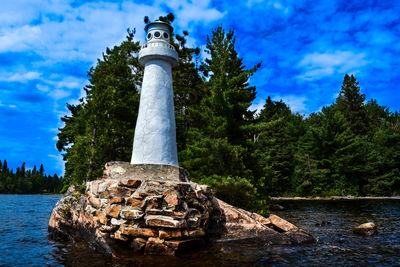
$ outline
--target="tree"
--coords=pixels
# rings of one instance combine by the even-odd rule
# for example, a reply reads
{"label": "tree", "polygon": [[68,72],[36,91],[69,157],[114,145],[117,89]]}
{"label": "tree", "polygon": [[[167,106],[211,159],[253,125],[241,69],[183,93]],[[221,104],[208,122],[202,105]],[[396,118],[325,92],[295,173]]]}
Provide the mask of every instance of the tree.
{"label": "tree", "polygon": [[142,68],[138,62],[137,54],[140,48],[139,42],[133,42],[134,31],[128,30],[127,38],[122,44],[111,49],[107,48],[102,58],[98,60],[96,67],[90,69],[88,73],[89,79],[89,85],[85,86],[86,97],[76,106],[67,104],[67,108],[71,111],[71,116],[65,116],[61,119],[65,124],[58,135],[59,139],[57,146],[58,150],[64,152],[64,160],[66,160],[66,178],[71,182],[80,184],[85,180],[93,179],[101,176],[105,161],[120,160],[128,161],[131,154],[133,136],[138,109],[139,99],[138,89],[142,75]]}
{"label": "tree", "polygon": [[282,101],[272,101],[269,96],[258,117],[258,124],[261,126],[260,131],[254,141],[253,163],[255,161],[255,169],[253,171],[259,191],[266,195],[274,195],[281,196],[291,191],[291,181],[294,170],[294,156],[297,140],[300,135],[304,134],[301,130],[302,116],[292,114],[290,108]]}
{"label": "tree", "polygon": [[344,78],[341,90],[335,104],[336,109],[341,112],[350,123],[350,126],[353,132],[357,135],[366,135],[368,132],[368,125],[367,114],[364,103],[365,99],[365,95],[360,92],[359,82],[355,78],[352,74],[350,77],[347,73]]}
{"label": "tree", "polygon": [[396,113],[390,114],[387,119],[382,122],[380,129],[376,131],[372,139],[371,146],[374,148],[370,150],[369,156],[372,160],[371,167],[374,172],[369,178],[367,187],[368,193],[379,196],[386,195],[384,196],[400,195],[400,126],[400,118],[397,112]]}
{"label": "tree", "polygon": [[193,117],[198,121],[197,125],[189,130],[187,148],[180,153],[182,165],[190,170],[194,177],[198,179],[213,175],[232,176],[245,176],[250,174],[245,165],[246,142],[247,138],[246,126],[250,124],[254,114],[249,108],[255,97],[255,87],[250,87],[248,81],[259,66],[246,70],[241,59],[235,49],[235,43],[234,32],[231,30],[226,33],[221,26],[212,32],[212,36],[207,38],[206,52],[210,54],[210,59],[206,59],[205,63],[201,66],[204,76],[209,79],[204,83],[204,94],[199,106],[192,110]]}
{"label": "tree", "polygon": [[302,146],[297,155],[298,162],[296,168],[296,176],[298,192],[302,194],[309,194],[317,196],[326,195],[358,195],[360,191],[360,179],[365,173],[365,159],[366,151],[364,142],[352,132],[350,124],[346,119],[342,113],[338,112],[332,107],[324,107],[321,112],[312,116],[308,120],[309,128],[302,142]]}

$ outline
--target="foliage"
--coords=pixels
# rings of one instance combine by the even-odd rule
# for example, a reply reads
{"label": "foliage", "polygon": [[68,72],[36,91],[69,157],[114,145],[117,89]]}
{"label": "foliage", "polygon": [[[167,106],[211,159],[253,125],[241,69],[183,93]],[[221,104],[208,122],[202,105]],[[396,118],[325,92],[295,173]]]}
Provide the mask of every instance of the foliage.
{"label": "foliage", "polygon": [[214,190],[215,196],[233,205],[246,209],[251,210],[255,210],[261,213],[265,213],[269,210],[265,200],[263,200],[258,197],[257,190],[253,184],[247,179],[242,177],[225,177],[216,175],[212,175],[204,178],[198,182],[201,183],[210,185]]}
{"label": "foliage", "polygon": [[0,159],[0,194],[28,194],[51,193],[59,193],[63,185],[63,177],[59,178],[56,173],[53,176],[45,174],[43,165],[41,164],[38,171],[36,165],[35,165],[32,170],[25,168],[25,161],[21,166],[17,168],[16,173],[8,168],[7,160],[1,161]]}
{"label": "foliage", "polygon": [[88,73],[89,79],[89,85],[85,86],[86,97],[81,99],[78,106],[67,104],[67,108],[71,111],[71,115],[63,116],[62,121],[66,124],[59,130],[57,148],[63,155],[66,162],[65,169],[65,177],[69,183],[81,184],[86,180],[91,180],[101,176],[105,162],[115,160],[128,161],[131,154],[134,129],[138,110],[139,100],[138,88],[142,75],[142,68],[138,62],[137,53],[140,48],[139,42],[133,42],[134,31],[128,30],[127,38],[122,44],[111,49],[107,48],[102,58],[98,60],[96,67],[90,69]]}
{"label": "foliage", "polygon": [[245,165],[246,143],[247,137],[246,128],[251,122],[254,113],[248,109],[255,97],[255,87],[249,86],[248,80],[259,66],[246,70],[235,49],[235,40],[233,31],[226,32],[219,27],[212,32],[212,36],[207,38],[207,52],[211,56],[201,66],[205,79],[203,86],[202,98],[199,104],[192,106],[191,111],[196,121],[188,131],[185,149],[181,150],[179,155],[182,166],[190,170],[196,180],[212,175],[229,176],[249,176],[251,172]]}
{"label": "foliage", "polygon": [[61,214],[64,219],[68,220],[72,218],[72,214],[69,206],[67,206],[62,209],[61,210]]}

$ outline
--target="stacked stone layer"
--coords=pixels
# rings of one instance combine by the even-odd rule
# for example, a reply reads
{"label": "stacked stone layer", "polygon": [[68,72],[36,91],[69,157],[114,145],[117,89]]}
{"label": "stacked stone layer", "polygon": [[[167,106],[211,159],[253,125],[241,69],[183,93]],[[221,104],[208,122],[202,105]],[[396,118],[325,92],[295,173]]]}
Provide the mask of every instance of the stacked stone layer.
{"label": "stacked stone layer", "polygon": [[[85,195],[80,196],[71,188],[69,197],[65,195],[59,208],[54,211],[66,221],[77,222],[76,228],[84,226],[92,231],[98,240],[104,239],[103,243],[110,243],[105,239],[111,239],[123,242],[125,247],[130,247],[135,251],[143,251],[147,254],[165,254],[172,255],[188,247],[203,245],[203,239],[206,234],[207,224],[212,204],[210,198],[212,198],[211,190],[206,186],[200,186],[194,183],[164,180],[116,179],[108,178],[87,183]],[[50,227],[57,228],[57,225],[50,222]],[[105,245],[106,250],[113,250]]]}
{"label": "stacked stone layer", "polygon": [[81,192],[72,186],[68,191],[58,202],[52,213],[49,224],[49,230],[52,236],[65,237],[75,240],[82,239],[101,251],[117,256],[123,252],[141,252],[154,255],[174,255],[180,252],[196,249],[211,241],[222,242],[249,239],[253,239],[274,244],[289,244],[310,242],[314,240],[310,235],[275,215],[271,215],[267,218],[232,206],[213,197],[211,189],[207,186],[189,182],[183,169],[171,166],[143,165],[132,165],[122,162],[111,162],[106,165],[104,178],[95,181],[87,182],[85,191]]}

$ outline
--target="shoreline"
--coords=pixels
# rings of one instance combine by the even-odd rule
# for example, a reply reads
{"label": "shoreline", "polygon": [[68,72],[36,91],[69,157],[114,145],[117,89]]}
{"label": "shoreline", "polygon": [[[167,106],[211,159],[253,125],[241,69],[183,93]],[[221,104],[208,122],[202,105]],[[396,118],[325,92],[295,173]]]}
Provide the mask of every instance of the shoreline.
{"label": "shoreline", "polygon": [[370,196],[364,197],[342,196],[332,196],[330,197],[271,197],[272,202],[273,201],[285,201],[298,200],[302,200],[317,201],[315,200],[321,201],[342,200],[400,200],[400,196],[384,197],[374,197]]}

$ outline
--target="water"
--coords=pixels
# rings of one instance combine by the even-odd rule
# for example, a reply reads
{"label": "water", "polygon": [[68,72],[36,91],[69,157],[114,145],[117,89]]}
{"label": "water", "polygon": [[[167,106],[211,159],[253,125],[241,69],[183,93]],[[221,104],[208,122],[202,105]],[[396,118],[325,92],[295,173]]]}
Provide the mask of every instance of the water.
{"label": "water", "polygon": [[[159,256],[155,257],[138,255],[131,258],[116,259],[94,252],[83,243],[74,244],[52,241],[47,238],[47,226],[51,211],[60,196],[48,195],[0,195],[0,266],[327,266],[335,264],[339,266],[400,266],[400,200],[362,200],[340,201],[285,201],[280,203],[288,209],[275,214],[287,219],[315,236],[319,240],[316,244],[297,246],[269,246],[265,244],[246,244],[214,245],[202,250],[177,257]],[[352,227],[368,221],[374,222],[378,227],[378,235],[371,237],[364,237],[356,236],[351,232]],[[315,226],[322,221],[327,221],[331,224],[321,227]]]}

